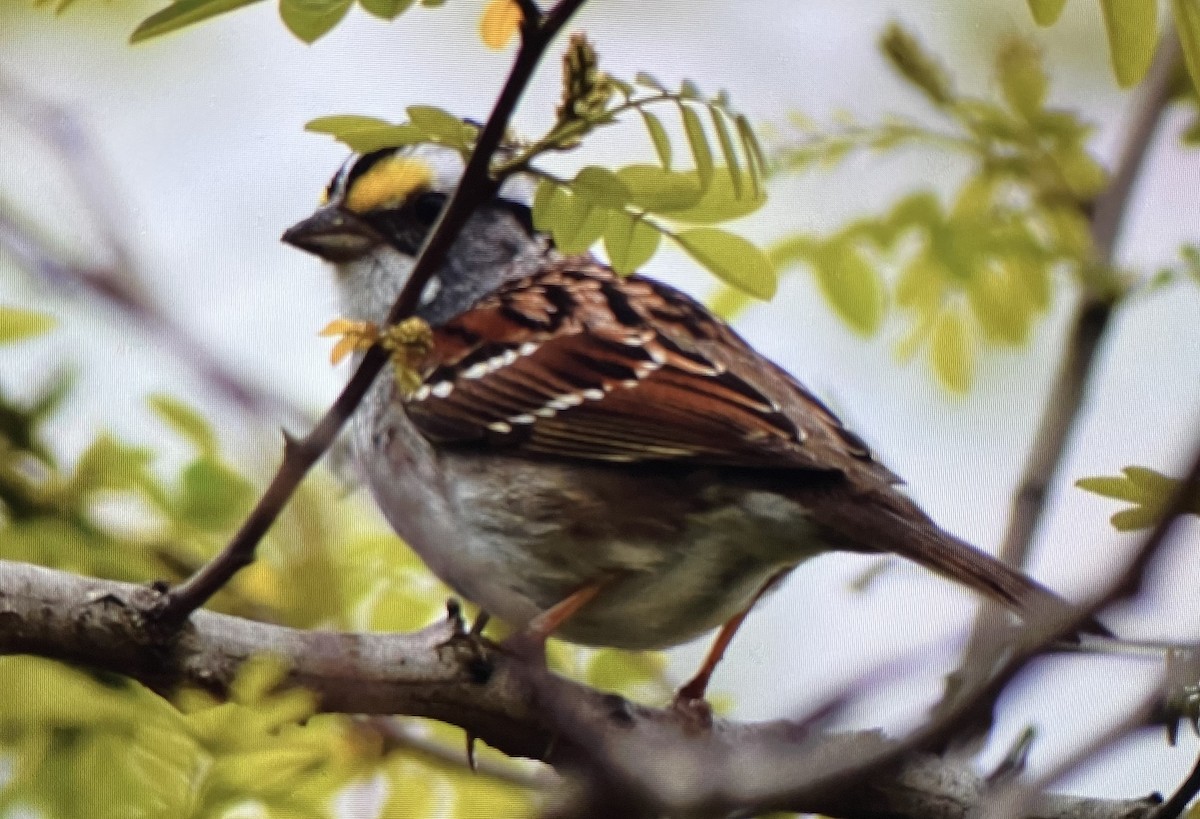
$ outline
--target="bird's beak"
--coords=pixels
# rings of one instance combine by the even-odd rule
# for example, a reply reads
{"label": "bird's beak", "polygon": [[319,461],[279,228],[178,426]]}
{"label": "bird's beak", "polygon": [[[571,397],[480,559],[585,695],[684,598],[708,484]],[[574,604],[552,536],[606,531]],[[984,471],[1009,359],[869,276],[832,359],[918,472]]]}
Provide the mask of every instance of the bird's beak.
{"label": "bird's beak", "polygon": [[282,236],[282,241],[331,262],[346,262],[358,257],[369,251],[379,243],[382,237],[362,218],[339,207],[328,205],[319,209],[310,216],[289,228]]}

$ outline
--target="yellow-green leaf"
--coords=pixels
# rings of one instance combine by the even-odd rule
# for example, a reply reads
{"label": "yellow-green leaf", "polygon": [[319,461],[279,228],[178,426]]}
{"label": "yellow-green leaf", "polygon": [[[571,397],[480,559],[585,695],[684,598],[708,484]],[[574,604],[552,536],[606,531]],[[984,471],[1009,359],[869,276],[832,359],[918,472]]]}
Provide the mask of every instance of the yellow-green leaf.
{"label": "yellow-green leaf", "polygon": [[1042,66],[1041,55],[1029,42],[1019,39],[1013,39],[997,54],[997,73],[1006,102],[1014,111],[1028,119],[1032,119],[1043,107],[1048,85]]}
{"label": "yellow-green leaf", "polygon": [[710,116],[715,129],[725,162],[726,169],[733,186],[734,198],[742,199],[743,185],[741,163],[736,150],[728,127],[725,121],[725,114],[715,107],[710,107]]}
{"label": "yellow-green leaf", "polygon": [[1175,24],[1187,67],[1195,90],[1200,94],[1200,0],[1173,0],[1173,7]]}
{"label": "yellow-green leaf", "polygon": [[1005,268],[986,264],[973,272],[967,287],[967,295],[974,314],[989,341],[1017,345],[1025,342],[1032,322],[1032,307]]}
{"label": "yellow-green leaf", "polygon": [[1065,6],[1066,0],[1028,0],[1032,15],[1039,26],[1049,26],[1056,22]]}
{"label": "yellow-green leaf", "polygon": [[352,0],[280,0],[279,12],[282,19],[289,30],[298,38],[307,43],[314,42],[336,26],[345,16],[352,4]]}
{"label": "yellow-green leaf", "polygon": [[681,104],[680,109],[685,132],[693,155],[695,166],[702,189],[707,186],[712,178],[714,165],[713,154],[704,128],[699,116],[691,106]]}
{"label": "yellow-green leaf", "polygon": [[535,191],[531,213],[532,222],[536,230],[549,234],[553,220],[553,208],[555,203],[556,193],[559,187],[556,183],[549,180],[544,179],[539,182]]}
{"label": "yellow-green leaf", "polygon": [[668,170],[660,166],[647,164],[637,164],[621,168],[616,172],[618,177],[629,189],[632,201],[638,208],[649,212],[667,214],[694,206],[700,200],[702,193],[698,178],[694,172]]}
{"label": "yellow-green leaf", "polygon": [[57,322],[53,317],[34,311],[0,305],[0,344],[8,344],[28,339],[44,334],[53,328]]}
{"label": "yellow-green leaf", "polygon": [[605,250],[613,267],[618,273],[627,274],[633,273],[650,259],[658,248],[662,235],[659,230],[642,219],[638,219],[622,211],[614,211],[609,216],[604,233]]}
{"label": "yellow-green leaf", "polygon": [[558,249],[565,253],[582,253],[592,246],[602,235],[611,210],[594,205],[584,197],[575,195],[568,189],[556,186],[547,201],[543,204],[542,217]]}
{"label": "yellow-green leaf", "polygon": [[1100,0],[1110,47],[1110,57],[1115,75],[1121,87],[1129,87],[1141,81],[1149,67],[1152,60],[1157,40],[1158,17],[1157,12],[1157,0]]}
{"label": "yellow-green leaf", "polygon": [[675,238],[685,251],[723,281],[761,299],[769,299],[774,295],[777,284],[777,276],[772,264],[762,251],[744,238],[716,228],[696,228],[676,234]]}
{"label": "yellow-green leaf", "polygon": [[881,275],[852,243],[834,242],[817,253],[813,259],[818,283],[822,293],[840,317],[856,332],[869,336],[877,332],[882,322],[886,307],[886,293]]}
{"label": "yellow-green leaf", "polygon": [[962,310],[953,306],[943,310],[938,316],[931,331],[930,348],[931,363],[940,382],[952,392],[964,393],[969,389],[973,379],[974,347],[970,328]]}
{"label": "yellow-green leaf", "polygon": [[405,108],[410,123],[425,139],[462,150],[469,148],[477,135],[477,127],[468,123],[439,107],[423,105],[415,105]]}
{"label": "yellow-green leaf", "polygon": [[415,0],[359,0],[359,4],[369,13],[382,19],[389,20],[394,19],[409,8]]}
{"label": "yellow-green leaf", "polygon": [[880,43],[884,55],[903,78],[920,90],[935,104],[941,106],[946,104],[954,97],[949,78],[945,70],[936,59],[925,51],[916,37],[897,23],[892,23],[885,31]]}
{"label": "yellow-green leaf", "polygon": [[179,0],[142,21],[130,36],[130,43],[136,43],[165,34],[217,15],[248,5],[259,0]]}
{"label": "yellow-green leaf", "polygon": [[195,446],[204,457],[216,455],[218,446],[216,437],[210,424],[197,412],[178,400],[163,394],[154,394],[147,400],[151,407],[159,417]]}
{"label": "yellow-green leaf", "polygon": [[214,458],[199,458],[182,472],[181,491],[177,512],[180,519],[185,520],[204,531],[220,531],[238,522],[248,510],[253,498],[253,486],[244,478]]}
{"label": "yellow-green leaf", "polygon": [[654,114],[644,109],[640,111],[646,128],[661,163],[664,169],[670,169],[672,158],[672,149],[670,139],[660,119]]}
{"label": "yellow-green leaf", "polygon": [[588,166],[581,169],[571,183],[571,188],[574,193],[594,204],[616,208],[620,208],[629,203],[631,196],[630,190],[617,174],[606,168],[595,166]]}

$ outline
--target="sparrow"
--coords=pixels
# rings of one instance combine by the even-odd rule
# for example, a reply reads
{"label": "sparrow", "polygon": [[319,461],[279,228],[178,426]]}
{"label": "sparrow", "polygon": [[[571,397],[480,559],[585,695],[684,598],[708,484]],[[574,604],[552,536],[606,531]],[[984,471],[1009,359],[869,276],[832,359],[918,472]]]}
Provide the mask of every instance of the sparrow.
{"label": "sparrow", "polygon": [[[1065,611],[1069,603],[1035,581],[944,530],[899,488],[900,480],[810,390],[755,349],[709,309],[678,290],[643,275],[621,276],[593,256],[563,254],[531,222],[533,180],[517,174],[472,215],[423,293],[417,316],[430,327],[411,385],[380,376],[352,419],[354,452],[380,509],[398,533],[455,592],[517,628],[582,644],[639,650],[668,648],[721,628],[700,672],[679,691],[678,699],[699,701],[729,641],[754,603],[798,564],[831,551],[899,555],[1027,616]],[[354,155],[334,174],[320,208],[285,232],[283,240],[332,264],[344,315],[351,320],[379,325],[408,278],[416,255],[465,167],[458,151],[428,144]]]}

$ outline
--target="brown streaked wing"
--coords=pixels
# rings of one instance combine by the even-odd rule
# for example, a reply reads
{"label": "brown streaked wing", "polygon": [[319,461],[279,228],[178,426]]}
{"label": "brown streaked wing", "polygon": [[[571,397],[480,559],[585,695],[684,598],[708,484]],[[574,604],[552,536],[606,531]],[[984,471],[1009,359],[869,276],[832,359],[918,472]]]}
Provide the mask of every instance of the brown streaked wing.
{"label": "brown streaked wing", "polygon": [[822,404],[696,302],[665,285],[637,277],[624,279],[589,259],[573,259],[508,285],[435,332],[435,351],[422,389],[408,402],[408,413],[421,431],[439,443],[473,443],[515,451],[608,461],[676,461],[764,468],[840,469],[847,461],[870,460],[870,455]]}

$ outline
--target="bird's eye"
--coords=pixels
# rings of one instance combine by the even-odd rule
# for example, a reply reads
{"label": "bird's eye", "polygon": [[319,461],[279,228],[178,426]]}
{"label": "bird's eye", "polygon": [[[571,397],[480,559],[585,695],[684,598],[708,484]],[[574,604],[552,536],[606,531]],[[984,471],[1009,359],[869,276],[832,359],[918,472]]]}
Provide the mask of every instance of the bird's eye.
{"label": "bird's eye", "polygon": [[426,225],[432,225],[438,218],[446,202],[446,195],[440,192],[432,191],[425,191],[416,195],[412,201],[411,206],[413,215],[422,223]]}

